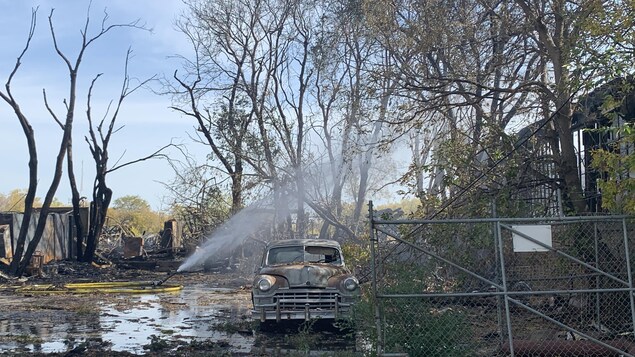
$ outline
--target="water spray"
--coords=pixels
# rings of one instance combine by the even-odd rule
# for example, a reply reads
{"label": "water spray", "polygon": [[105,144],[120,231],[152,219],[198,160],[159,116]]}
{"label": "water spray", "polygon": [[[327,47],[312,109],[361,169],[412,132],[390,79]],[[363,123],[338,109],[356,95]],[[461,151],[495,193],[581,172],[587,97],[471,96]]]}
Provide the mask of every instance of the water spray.
{"label": "water spray", "polygon": [[[244,208],[232,216],[225,222],[208,235],[202,245],[196,249],[194,253],[185,260],[177,270],[177,272],[194,271],[198,269],[208,261],[225,257],[229,255],[237,248],[248,239],[253,237],[255,233],[265,225],[278,223],[275,218],[280,219],[287,216],[288,212],[278,212],[277,218],[274,210],[270,208],[276,206],[272,196],[268,196],[259,200]],[[287,205],[296,202],[293,196],[287,188],[284,196],[279,199],[287,199]],[[279,206],[278,210],[283,209]]]}

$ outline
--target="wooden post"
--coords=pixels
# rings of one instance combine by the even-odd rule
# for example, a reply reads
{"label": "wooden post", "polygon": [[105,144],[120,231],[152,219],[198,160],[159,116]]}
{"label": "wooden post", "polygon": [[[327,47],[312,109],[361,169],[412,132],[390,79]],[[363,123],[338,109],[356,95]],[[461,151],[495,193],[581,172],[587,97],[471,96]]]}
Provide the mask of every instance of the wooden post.
{"label": "wooden post", "polygon": [[143,237],[123,237],[124,247],[124,258],[130,258],[134,257],[141,256],[143,252]]}
{"label": "wooden post", "polygon": [[176,220],[172,219],[164,222],[164,227],[163,232],[161,238],[161,248],[172,252],[173,253],[180,248],[181,244],[181,230],[179,225]]}

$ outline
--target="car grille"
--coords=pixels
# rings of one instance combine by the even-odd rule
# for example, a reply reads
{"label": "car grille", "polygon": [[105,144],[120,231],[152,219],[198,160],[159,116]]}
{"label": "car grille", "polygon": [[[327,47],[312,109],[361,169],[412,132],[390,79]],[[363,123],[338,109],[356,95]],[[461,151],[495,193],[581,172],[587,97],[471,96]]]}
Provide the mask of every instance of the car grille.
{"label": "car grille", "polygon": [[295,290],[279,290],[274,297],[274,302],[278,302],[281,310],[290,311],[304,311],[308,303],[309,309],[314,309],[335,310],[338,299],[338,295],[336,291],[322,290],[317,291],[313,290]]}

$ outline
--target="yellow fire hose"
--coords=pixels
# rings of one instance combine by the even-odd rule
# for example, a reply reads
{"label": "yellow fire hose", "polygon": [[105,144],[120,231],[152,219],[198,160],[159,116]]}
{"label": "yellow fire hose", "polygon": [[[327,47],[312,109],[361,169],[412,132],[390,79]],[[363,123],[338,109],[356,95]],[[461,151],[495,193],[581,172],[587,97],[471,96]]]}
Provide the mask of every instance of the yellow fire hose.
{"label": "yellow fire hose", "polygon": [[60,286],[56,286],[52,284],[36,285],[32,285],[18,288],[14,291],[24,293],[38,293],[43,294],[66,293],[76,294],[95,293],[119,293],[134,294],[157,293],[176,292],[183,289],[182,285],[163,284],[159,285],[155,282],[149,282],[102,282],[80,283],[70,283]]}

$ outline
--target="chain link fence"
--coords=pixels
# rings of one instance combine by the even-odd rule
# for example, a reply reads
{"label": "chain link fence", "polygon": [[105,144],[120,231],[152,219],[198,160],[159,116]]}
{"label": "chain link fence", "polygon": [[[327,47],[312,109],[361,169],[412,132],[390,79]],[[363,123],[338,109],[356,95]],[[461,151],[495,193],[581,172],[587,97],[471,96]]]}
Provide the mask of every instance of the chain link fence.
{"label": "chain link fence", "polygon": [[372,219],[371,224],[372,293],[378,356],[584,356],[635,355],[633,329],[635,318],[632,271],[633,221],[627,217],[578,217],[572,218],[452,220],[442,221],[395,221]]}

